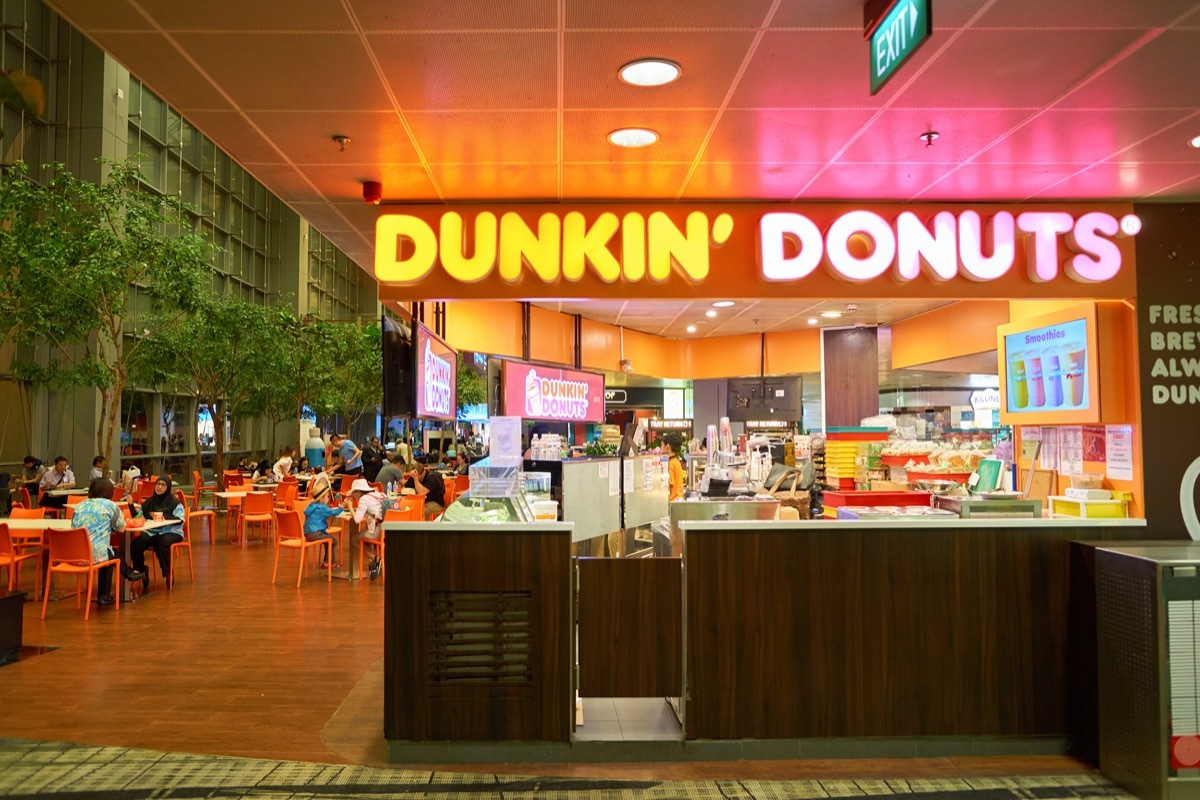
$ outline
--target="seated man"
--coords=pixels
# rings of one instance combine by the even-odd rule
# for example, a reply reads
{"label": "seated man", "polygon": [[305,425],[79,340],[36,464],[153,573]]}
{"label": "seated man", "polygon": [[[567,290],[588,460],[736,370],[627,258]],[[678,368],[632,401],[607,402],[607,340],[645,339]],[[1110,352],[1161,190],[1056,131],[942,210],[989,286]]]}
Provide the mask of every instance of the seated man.
{"label": "seated man", "polygon": [[39,484],[39,490],[45,493],[42,498],[41,507],[61,509],[67,505],[67,495],[51,496],[49,492],[55,490],[65,490],[75,488],[75,477],[73,473],[68,467],[68,461],[66,457],[61,455],[55,458],[53,469],[44,473]]}
{"label": "seated man", "polygon": [[405,476],[404,473],[405,466],[404,454],[398,451],[392,454],[390,462],[380,469],[376,477],[376,482],[380,483],[386,490],[394,483],[397,487],[403,484]]}
{"label": "seated man", "polygon": [[422,462],[417,462],[412,472],[405,474],[413,479],[413,488],[418,495],[425,495],[424,511],[427,517],[435,515],[443,511],[445,499],[445,489],[444,482],[440,474],[430,469]]}
{"label": "seated man", "polygon": [[93,462],[89,477],[89,480],[93,480],[107,477],[107,459],[103,456],[96,456],[93,460]]}

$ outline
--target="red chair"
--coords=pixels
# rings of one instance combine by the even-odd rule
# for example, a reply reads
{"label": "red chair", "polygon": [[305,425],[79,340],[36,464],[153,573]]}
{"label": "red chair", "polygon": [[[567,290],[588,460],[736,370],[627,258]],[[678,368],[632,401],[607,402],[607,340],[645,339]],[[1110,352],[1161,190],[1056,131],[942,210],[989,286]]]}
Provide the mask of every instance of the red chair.
{"label": "red chair", "polygon": [[142,503],[148,499],[153,495],[156,478],[140,479],[135,483],[135,498],[138,503]]}
{"label": "red chair", "polygon": [[274,498],[270,493],[260,492],[249,492],[244,495],[240,526],[243,549],[245,549],[248,537],[246,529],[248,525],[265,526],[263,542],[270,541],[272,524],[274,520]]}
{"label": "red chair", "polygon": [[[15,547],[7,524],[0,521],[0,568],[6,568],[8,572],[7,591],[12,592],[18,589],[21,565],[29,559],[40,559],[42,551],[41,544],[22,544],[19,549]],[[37,560],[32,565],[35,575],[35,588],[34,597],[37,598],[40,587],[40,572]]]}
{"label": "red chair", "polygon": [[[198,503],[198,499],[199,495],[205,492],[212,493],[217,490],[216,484],[205,484],[200,471],[193,470],[193,481],[194,493],[197,498],[197,510],[199,510]],[[215,507],[215,498],[213,498],[213,504]]]}
{"label": "red chair", "polygon": [[76,587],[77,609],[80,603],[80,580],[85,573],[87,577],[86,594],[82,595],[86,600],[85,621],[90,615],[90,599],[98,570],[110,566],[114,567],[113,591],[118,610],[121,594],[119,583],[121,579],[119,559],[115,558],[93,563],[91,543],[86,528],[74,528],[69,530],[53,529],[47,530],[49,557],[41,618],[45,618],[53,575],[57,573],[76,576]]}
{"label": "red chair", "polygon": [[454,477],[455,495],[456,497],[460,497],[468,491],[470,486],[470,479],[468,475],[458,475]]}
{"label": "red chair", "polygon": [[121,485],[115,485],[114,488],[113,495],[111,499],[115,502],[120,500],[124,498],[125,494],[125,488]]}
{"label": "red chair", "polygon": [[303,578],[307,560],[307,551],[313,548],[326,548],[327,581],[332,581],[333,549],[333,539],[324,539],[309,541],[304,538],[300,512],[294,511],[279,511],[277,515],[279,528],[276,540],[276,550],[273,573],[272,583],[276,582],[281,549],[287,548],[300,554],[297,582],[299,588]]}
{"label": "red chair", "polygon": [[222,473],[222,483],[226,490],[231,486],[244,484],[244,479],[241,473],[236,470],[231,471],[227,470]]}

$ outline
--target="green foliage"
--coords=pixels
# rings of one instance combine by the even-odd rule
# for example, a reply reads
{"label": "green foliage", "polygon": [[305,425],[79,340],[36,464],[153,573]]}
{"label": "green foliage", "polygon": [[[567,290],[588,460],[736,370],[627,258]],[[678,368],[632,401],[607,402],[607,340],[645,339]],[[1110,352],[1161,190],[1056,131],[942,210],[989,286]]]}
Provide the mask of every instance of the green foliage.
{"label": "green foliage", "polygon": [[355,323],[319,323],[325,327],[323,334],[328,347],[325,353],[330,363],[329,370],[332,380],[324,384],[320,393],[310,404],[320,414],[343,416],[348,425],[353,425],[367,413],[374,413],[382,403],[382,332],[378,323],[361,326]]}
{"label": "green foliage", "polygon": [[35,182],[20,162],[0,176],[0,327],[6,343],[50,346],[50,357],[36,362],[14,362],[14,372],[25,380],[52,387],[87,386],[102,390],[101,420],[97,432],[97,452],[111,452],[117,421],[117,406],[132,362],[148,337],[149,327],[196,308],[204,296],[204,287],[211,274],[207,244],[191,230],[178,201],[142,190],[136,161],[104,162],[108,175],[98,184],[76,178],[61,163],[43,167],[48,180]]}
{"label": "green foliage", "polygon": [[458,363],[456,388],[459,409],[465,406],[483,404],[487,402],[487,389],[485,379],[470,366],[460,353]]}

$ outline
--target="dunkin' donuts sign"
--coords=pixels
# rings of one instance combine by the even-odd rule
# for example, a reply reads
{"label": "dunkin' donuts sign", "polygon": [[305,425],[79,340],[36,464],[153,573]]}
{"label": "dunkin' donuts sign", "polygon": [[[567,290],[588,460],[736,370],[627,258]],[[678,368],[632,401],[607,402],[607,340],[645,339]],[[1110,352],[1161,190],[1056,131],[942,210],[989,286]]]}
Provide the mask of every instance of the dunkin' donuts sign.
{"label": "dunkin' donuts sign", "polygon": [[526,419],[562,422],[602,422],[604,418],[604,384],[602,375],[508,361],[504,365],[504,415],[519,416]]}
{"label": "dunkin' donuts sign", "polygon": [[452,421],[456,418],[457,402],[456,394],[457,354],[439,338],[420,325],[416,325],[416,388],[417,394],[416,403],[417,417]]}

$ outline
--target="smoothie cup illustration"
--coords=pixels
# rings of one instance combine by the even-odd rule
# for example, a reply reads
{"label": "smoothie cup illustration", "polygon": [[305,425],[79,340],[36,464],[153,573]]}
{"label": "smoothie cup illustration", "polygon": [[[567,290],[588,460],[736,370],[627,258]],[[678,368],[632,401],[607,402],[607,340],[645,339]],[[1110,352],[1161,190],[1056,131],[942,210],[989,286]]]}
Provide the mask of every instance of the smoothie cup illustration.
{"label": "smoothie cup illustration", "polygon": [[525,382],[526,396],[526,411],[529,416],[541,416],[542,412],[541,382],[535,370],[531,370],[528,374]]}
{"label": "smoothie cup illustration", "polygon": [[1067,345],[1065,356],[1066,360],[1065,367],[1066,378],[1070,389],[1070,405],[1081,406],[1084,400],[1086,376],[1086,346],[1080,343]]}
{"label": "smoothie cup illustration", "polygon": [[1009,355],[1008,373],[1010,386],[1010,394],[1013,405],[1017,408],[1026,408],[1029,404],[1029,395],[1024,358],[1024,353],[1016,352]]}
{"label": "smoothie cup illustration", "polygon": [[1025,362],[1032,403],[1033,407],[1043,407],[1046,402],[1046,397],[1043,378],[1042,351],[1034,351],[1026,354]]}
{"label": "smoothie cup illustration", "polygon": [[1056,408],[1063,405],[1064,399],[1062,381],[1062,371],[1059,351],[1051,349],[1043,353],[1043,363],[1047,398],[1049,407]]}

